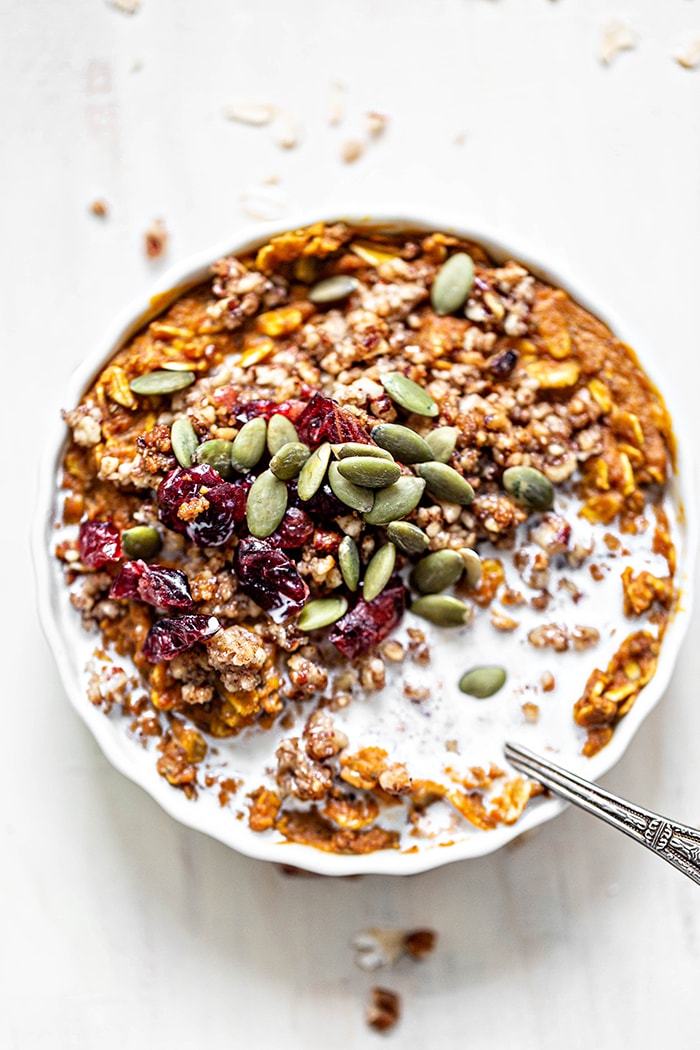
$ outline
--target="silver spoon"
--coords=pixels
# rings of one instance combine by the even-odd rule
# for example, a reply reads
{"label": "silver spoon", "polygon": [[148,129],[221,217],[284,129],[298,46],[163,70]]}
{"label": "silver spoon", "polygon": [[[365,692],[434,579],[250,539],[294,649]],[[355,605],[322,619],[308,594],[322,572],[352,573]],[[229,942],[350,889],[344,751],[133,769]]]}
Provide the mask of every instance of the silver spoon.
{"label": "silver spoon", "polygon": [[696,883],[700,884],[700,831],[633,804],[604,790],[596,785],[569,772],[519,745],[507,743],[504,750],[505,757],[515,768],[537,780],[553,792],[622,831],[681,871]]}

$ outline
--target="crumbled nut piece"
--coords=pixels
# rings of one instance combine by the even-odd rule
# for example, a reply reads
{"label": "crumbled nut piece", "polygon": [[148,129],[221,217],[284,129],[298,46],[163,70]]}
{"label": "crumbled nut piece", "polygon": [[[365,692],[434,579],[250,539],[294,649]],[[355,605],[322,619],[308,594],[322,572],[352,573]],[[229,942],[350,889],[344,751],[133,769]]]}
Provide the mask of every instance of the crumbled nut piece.
{"label": "crumbled nut piece", "polygon": [[404,948],[406,953],[414,959],[420,960],[426,957],[435,950],[437,939],[437,934],[433,930],[426,928],[419,928],[406,934],[404,941]]}
{"label": "crumbled nut piece", "polygon": [[680,51],[675,56],[676,62],[682,67],[689,70],[700,67],[700,34],[693,39]]}
{"label": "crumbled nut piece", "polygon": [[281,798],[274,792],[262,786],[249,794],[251,801],[249,813],[249,827],[255,831],[264,831],[273,827],[281,805]]}
{"label": "crumbled nut piece", "polygon": [[363,154],[365,149],[364,143],[358,140],[349,140],[344,143],[341,154],[341,158],[344,163],[353,163],[359,159]]}
{"label": "crumbled nut piece", "polygon": [[406,681],[403,685],[403,694],[414,703],[419,703],[430,698],[430,690],[426,687],[418,686]]}
{"label": "crumbled nut piece", "polygon": [[528,640],[533,647],[538,648],[552,648],[558,652],[565,651],[569,645],[568,633],[565,627],[554,623],[541,625],[532,629],[528,634]]}
{"label": "crumbled nut piece", "polygon": [[379,1031],[386,1031],[393,1028],[399,1020],[400,1014],[400,1000],[397,994],[387,989],[374,987],[371,991],[371,1000],[366,1012],[366,1021],[369,1026]]}
{"label": "crumbled nut piece", "polygon": [[536,703],[530,702],[523,703],[521,708],[524,718],[527,723],[534,724],[538,722],[540,712],[539,707]]}
{"label": "crumbled nut piece", "polygon": [[401,663],[405,657],[405,652],[401,643],[394,639],[390,639],[383,644],[381,648],[382,655],[388,660],[393,663]]}
{"label": "crumbled nut piece", "polygon": [[265,650],[258,636],[253,632],[239,625],[234,625],[217,632],[206,644],[207,652],[210,664],[220,675],[225,688],[231,692],[250,691],[256,688],[261,682],[260,672],[266,660]]}
{"label": "crumbled nut piece", "polygon": [[583,651],[597,645],[600,640],[600,634],[598,630],[592,627],[577,625],[572,630],[570,634],[571,640],[573,647],[576,651]]}
{"label": "crumbled nut piece", "polygon": [[395,796],[400,796],[410,792],[412,785],[412,780],[404,764],[402,763],[394,763],[386,768],[379,774],[378,781],[379,786],[390,795]]}
{"label": "crumbled nut piece", "polygon": [[496,609],[492,609],[490,615],[491,622],[494,628],[500,631],[507,632],[515,630],[519,625],[519,621],[513,619]]}
{"label": "crumbled nut piece", "polygon": [[550,692],[554,690],[555,686],[555,679],[552,673],[548,671],[546,671],[541,674],[540,682],[543,692]]}
{"label": "crumbled nut piece", "polygon": [[276,777],[280,787],[285,794],[291,793],[303,800],[318,800],[324,798],[332,788],[333,778],[331,770],[310,758],[298,737],[283,739],[276,750],[278,765]]}
{"label": "crumbled nut piece", "polygon": [[604,29],[600,47],[599,57],[603,64],[609,65],[618,54],[623,51],[634,49],[637,43],[637,34],[631,27],[617,20],[611,20]]}
{"label": "crumbled nut piece", "polygon": [[324,710],[320,709],[312,713],[304,728],[303,734],[307,755],[317,761],[321,761],[333,757],[347,746],[348,740],[345,734],[335,728],[333,721]]}
{"label": "crumbled nut piece", "polygon": [[363,664],[361,670],[361,683],[365,688],[377,691],[385,687],[386,682],[386,668],[381,658],[377,656],[370,656]]}
{"label": "crumbled nut piece", "polygon": [[162,256],[166,252],[169,239],[169,235],[162,220],[156,218],[147,229],[144,234],[144,248],[146,256],[150,259],[156,259]]}
{"label": "crumbled nut piece", "polygon": [[368,135],[372,138],[377,138],[381,136],[386,129],[388,122],[388,118],[386,115],[373,111],[367,113],[366,122]]}
{"label": "crumbled nut piece", "polygon": [[288,693],[291,698],[299,699],[325,689],[328,681],[328,675],[325,668],[299,653],[295,653],[288,660],[289,677],[292,688]]}
{"label": "crumbled nut piece", "polygon": [[90,213],[95,216],[101,218],[107,217],[109,211],[109,207],[107,203],[104,199],[100,198],[92,201],[89,207]]}

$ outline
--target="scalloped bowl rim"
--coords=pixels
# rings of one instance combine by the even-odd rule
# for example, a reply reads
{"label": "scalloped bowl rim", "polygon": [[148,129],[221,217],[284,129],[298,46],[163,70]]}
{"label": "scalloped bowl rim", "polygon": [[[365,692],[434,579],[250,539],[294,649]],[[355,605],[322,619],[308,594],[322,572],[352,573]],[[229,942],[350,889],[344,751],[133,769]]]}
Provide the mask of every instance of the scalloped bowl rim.
{"label": "scalloped bowl rim", "polygon": [[[669,683],[690,620],[693,575],[697,545],[694,473],[689,457],[688,427],[667,385],[656,384],[652,355],[596,294],[589,294],[559,266],[539,263],[509,237],[481,231],[477,223],[459,222],[434,214],[394,214],[326,209],[280,221],[249,224],[224,240],[180,260],[116,315],[84,362],[73,373],[52,416],[40,471],[38,497],[33,521],[32,546],[39,617],[70,702],[112,766],[142,788],[174,819],[227,845],[243,855],[327,875],[379,874],[406,875],[426,871],[449,863],[488,855],[530,830],[559,815],[568,805],[555,797],[536,801],[515,824],[480,833],[449,845],[430,847],[414,852],[388,850],[362,855],[329,854],[310,846],[270,840],[264,833],[254,832],[227,811],[199,806],[169,785],[154,768],[135,761],[141,749],[130,739],[126,748],[124,732],[86,699],[83,685],[70,662],[69,640],[62,632],[56,612],[56,562],[49,542],[58,467],[67,440],[59,409],[76,404],[96,374],[133,333],[158,314],[183,291],[206,278],[211,262],[224,255],[252,250],[276,234],[320,221],[345,221],[357,227],[449,231],[482,244],[496,259],[514,258],[551,283],[568,291],[575,300],[607,323],[616,336],[632,347],[647,375],[661,392],[671,415],[677,446],[677,472],[675,478],[682,515],[684,548],[679,561],[679,582],[682,598],[667,629],[656,672],[629,713],[617,726],[611,742],[588,762],[589,779],[596,780],[611,769],[624,754],[645,717],[656,706]],[[83,631],[76,618],[76,632]]]}

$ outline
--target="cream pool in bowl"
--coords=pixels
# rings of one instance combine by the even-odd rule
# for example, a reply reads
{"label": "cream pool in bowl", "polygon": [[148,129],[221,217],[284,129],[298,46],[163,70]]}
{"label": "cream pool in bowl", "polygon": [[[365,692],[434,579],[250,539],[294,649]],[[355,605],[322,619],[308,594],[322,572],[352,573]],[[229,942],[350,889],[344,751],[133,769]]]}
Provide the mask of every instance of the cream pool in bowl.
{"label": "cream pool in bowl", "polygon": [[688,619],[695,518],[678,412],[653,382],[654,358],[574,283],[481,234],[427,217],[311,217],[278,227],[257,227],[180,264],[118,318],[74,377],[56,412],[44,467],[33,543],[42,620],[69,697],[110,761],[181,821],[249,855],[327,874],[411,873],[490,852],[561,811],[563,805],[512,769],[502,756],[505,741],[516,741],[593,780],[614,765],[667,685]]}

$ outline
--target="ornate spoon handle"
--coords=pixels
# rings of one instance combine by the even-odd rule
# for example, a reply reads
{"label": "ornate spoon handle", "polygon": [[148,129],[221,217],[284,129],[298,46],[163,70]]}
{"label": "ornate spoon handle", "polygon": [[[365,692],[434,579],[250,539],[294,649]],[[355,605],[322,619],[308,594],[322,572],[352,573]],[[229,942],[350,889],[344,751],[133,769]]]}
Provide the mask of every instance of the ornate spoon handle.
{"label": "ornate spoon handle", "polygon": [[696,883],[700,884],[700,830],[681,824],[622,799],[583,779],[518,745],[508,743],[505,747],[505,757],[515,768],[537,780],[553,792],[622,831],[681,871]]}

